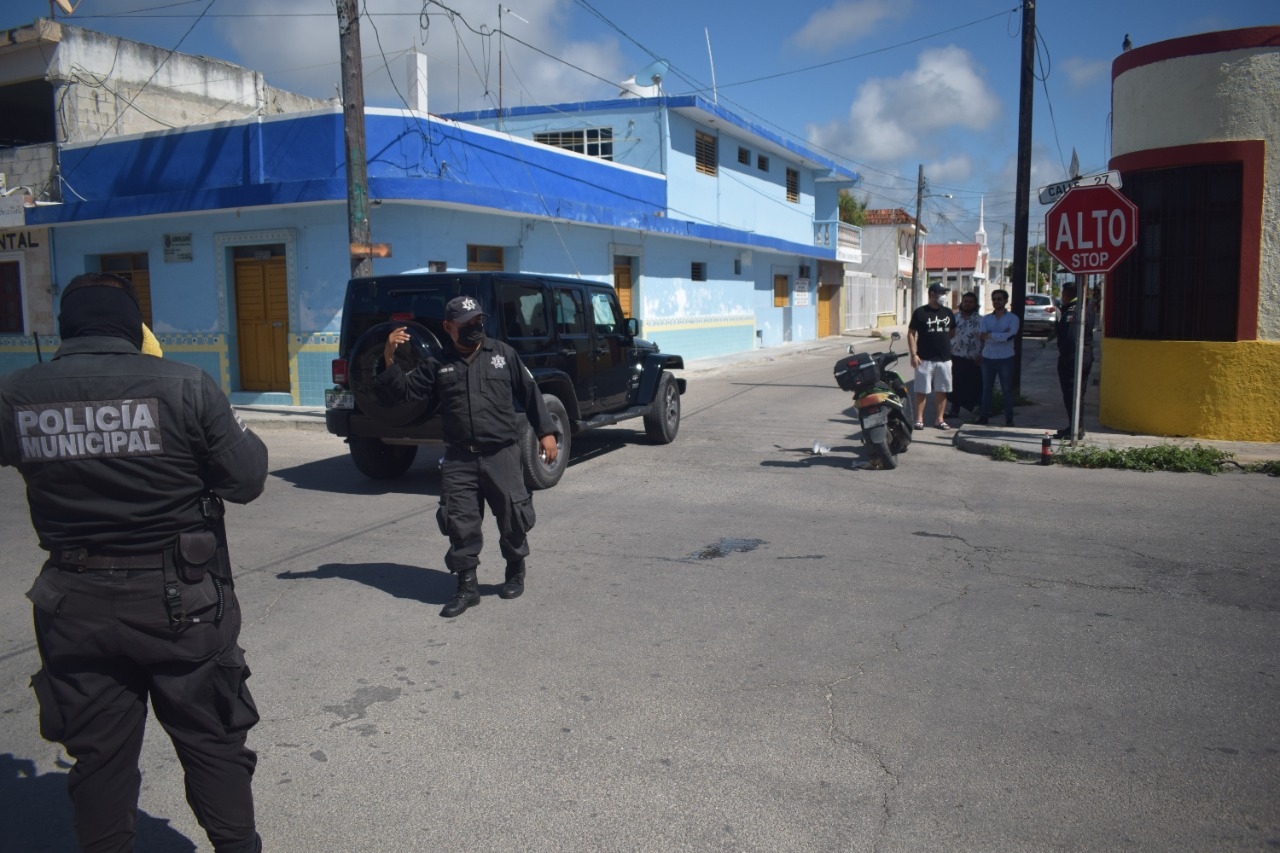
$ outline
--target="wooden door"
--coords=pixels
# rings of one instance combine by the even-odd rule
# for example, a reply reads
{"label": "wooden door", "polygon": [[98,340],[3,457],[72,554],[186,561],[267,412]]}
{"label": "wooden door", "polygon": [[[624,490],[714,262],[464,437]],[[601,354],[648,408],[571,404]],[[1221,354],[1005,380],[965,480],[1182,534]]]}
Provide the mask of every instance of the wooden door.
{"label": "wooden door", "polygon": [[245,391],[290,392],[288,353],[288,301],[286,265],[283,256],[264,259],[236,259],[235,267],[236,319],[241,389]]}
{"label": "wooden door", "polygon": [[838,300],[833,299],[838,292],[838,285],[820,284],[818,288],[817,321],[817,337],[822,338],[838,333],[838,322],[834,322],[835,312],[838,308]]}
{"label": "wooden door", "polygon": [[633,275],[631,258],[621,257],[614,260],[614,284],[624,318],[630,318],[634,316],[632,303]]}

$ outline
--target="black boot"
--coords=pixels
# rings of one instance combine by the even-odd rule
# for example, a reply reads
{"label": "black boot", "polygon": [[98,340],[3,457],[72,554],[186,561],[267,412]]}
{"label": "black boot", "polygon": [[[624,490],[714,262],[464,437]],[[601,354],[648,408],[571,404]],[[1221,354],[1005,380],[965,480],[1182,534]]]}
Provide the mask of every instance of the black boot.
{"label": "black boot", "polygon": [[505,582],[498,593],[501,599],[513,599],[519,597],[524,592],[525,568],[524,559],[514,563],[509,563],[506,569]]}
{"label": "black boot", "polygon": [[461,614],[470,607],[480,604],[476,569],[472,568],[458,573],[458,585],[455,597],[444,606],[440,615],[449,618],[455,617]]}

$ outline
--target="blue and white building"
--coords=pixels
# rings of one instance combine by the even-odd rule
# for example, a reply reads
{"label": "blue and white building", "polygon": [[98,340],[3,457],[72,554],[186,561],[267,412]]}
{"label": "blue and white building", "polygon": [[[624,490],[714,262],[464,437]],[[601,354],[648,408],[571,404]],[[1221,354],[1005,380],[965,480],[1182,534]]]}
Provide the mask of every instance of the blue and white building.
{"label": "blue and white building", "polygon": [[[391,245],[390,257],[373,259],[373,271],[489,269],[579,276],[613,283],[646,337],[690,359],[838,334],[845,265],[860,261],[860,230],[838,223],[838,192],[857,183],[856,173],[698,96],[633,98],[438,117],[417,110],[366,110],[369,217],[374,242]],[[48,258],[21,280],[22,328],[0,330],[0,372],[33,362],[36,339],[46,352],[57,346],[56,328],[29,328],[28,317],[55,317],[57,291],[81,271],[113,270],[145,283],[146,312],[167,356],[200,364],[240,403],[320,405],[337,348],[344,289],[351,268],[342,108],[333,106],[57,145],[61,198],[23,208],[21,228],[0,227],[0,248],[9,229],[28,236]]]}

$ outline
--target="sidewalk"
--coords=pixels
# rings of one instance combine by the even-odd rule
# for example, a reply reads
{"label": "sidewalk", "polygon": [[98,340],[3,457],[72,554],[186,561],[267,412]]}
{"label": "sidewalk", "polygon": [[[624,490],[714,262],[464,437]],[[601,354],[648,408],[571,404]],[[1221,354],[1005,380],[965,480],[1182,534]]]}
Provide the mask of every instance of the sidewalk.
{"label": "sidewalk", "polygon": [[[1056,343],[1039,338],[1024,338],[1021,380],[1021,396],[1031,402],[1015,409],[1016,427],[996,426],[1004,418],[998,413],[990,426],[955,423],[954,445],[964,451],[988,455],[999,446],[1007,445],[1018,457],[1039,460],[1042,450],[1042,441],[1046,432],[1053,433],[1067,426],[1067,415],[1056,371],[1057,350]],[[1234,461],[1247,464],[1280,460],[1280,443],[1237,442],[1134,434],[1111,429],[1099,423],[1099,378],[1103,365],[1095,348],[1095,360],[1082,405],[1082,426],[1085,431],[1084,439],[1076,446],[1118,450],[1161,445],[1191,446],[1195,444],[1217,448],[1234,454]],[[1053,453],[1071,446],[1070,440],[1053,440]]]}
{"label": "sidewalk", "polygon": [[[958,450],[986,455],[1004,445],[1020,458],[1039,460],[1044,436],[1066,426],[1066,416],[1056,372],[1057,345],[1040,338],[1024,338],[1020,394],[1030,402],[1015,409],[1016,427],[953,423],[952,443]],[[1103,364],[1096,358],[1084,399],[1081,422],[1087,434],[1079,446],[1121,449],[1171,444],[1187,447],[1197,443],[1230,452],[1240,464],[1280,461],[1280,443],[1215,441],[1132,434],[1107,428],[1098,421],[1098,381]],[[688,360],[681,375],[691,377],[732,366],[775,360],[806,352],[827,351],[836,359],[852,343],[858,351],[886,350],[893,330],[906,335],[905,327],[893,327],[780,345],[720,356]],[[235,406],[242,419],[257,429],[286,428],[325,431],[324,407],[258,406]],[[1069,441],[1053,439],[1054,453],[1070,445]],[[906,353],[905,338],[894,348]],[[903,359],[904,374],[910,368]]]}

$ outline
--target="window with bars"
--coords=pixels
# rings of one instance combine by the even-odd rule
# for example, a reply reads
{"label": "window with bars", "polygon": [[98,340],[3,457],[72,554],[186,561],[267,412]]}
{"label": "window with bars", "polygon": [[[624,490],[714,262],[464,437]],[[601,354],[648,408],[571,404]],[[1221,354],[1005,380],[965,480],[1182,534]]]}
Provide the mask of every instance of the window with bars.
{"label": "window with bars", "polygon": [[788,202],[797,203],[800,195],[799,188],[799,174],[798,170],[788,168],[786,171],[786,198]]}
{"label": "window with bars", "polygon": [[695,131],[695,154],[696,170],[701,173],[709,175],[717,175],[718,171],[717,144],[716,137],[701,131]]}
{"label": "window with bars", "polygon": [[694,281],[707,281],[707,270],[705,262],[695,262],[691,262],[691,279]]}
{"label": "window with bars", "polygon": [[140,305],[144,323],[153,327],[152,306],[150,291],[149,260],[147,253],[119,253],[99,256],[99,272],[113,274],[128,280],[132,283]]}
{"label": "window with bars", "polygon": [[0,262],[0,334],[24,334],[24,326],[21,287],[20,263],[16,261]]}
{"label": "window with bars", "polygon": [[758,170],[765,172],[769,171],[770,164],[768,156],[761,154],[757,156],[757,166]]}
{"label": "window with bars", "polygon": [[1243,165],[1239,162],[1199,165],[1125,173],[1123,193],[1139,207],[1139,236],[1137,248],[1113,271],[1108,285],[1109,334],[1118,338],[1160,340],[1237,341],[1243,184]]}
{"label": "window with bars", "polygon": [[572,151],[605,160],[613,160],[613,129],[603,127],[573,130],[546,132],[535,132],[534,141],[546,145]]}
{"label": "window with bars", "polygon": [[739,146],[738,149],[738,164],[750,165],[751,159],[750,152],[747,148]]}

